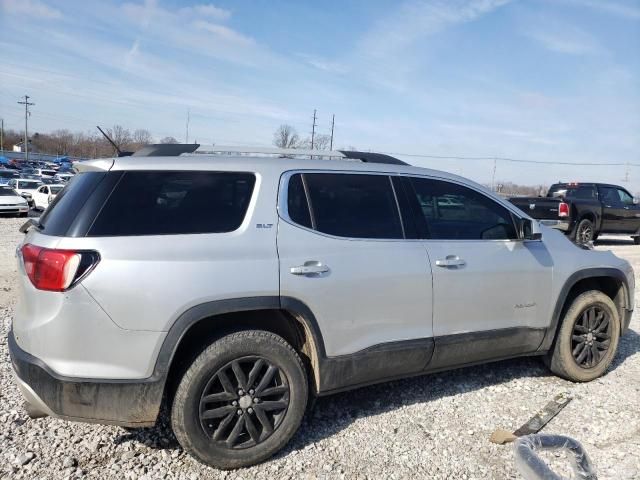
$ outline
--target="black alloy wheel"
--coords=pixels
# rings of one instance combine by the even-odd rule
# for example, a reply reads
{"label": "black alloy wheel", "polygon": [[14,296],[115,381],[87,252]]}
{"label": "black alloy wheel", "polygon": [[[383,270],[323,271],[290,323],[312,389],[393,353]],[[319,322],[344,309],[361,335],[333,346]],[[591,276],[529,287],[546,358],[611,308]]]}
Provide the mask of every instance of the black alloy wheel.
{"label": "black alloy wheel", "polygon": [[594,236],[594,232],[593,225],[589,220],[584,220],[579,223],[577,228],[576,239],[576,243],[585,244],[593,240]]}
{"label": "black alloy wheel", "polygon": [[583,368],[591,368],[597,365],[606,355],[611,345],[612,323],[606,310],[596,305],[593,305],[584,310],[576,319],[573,328],[571,343],[573,357],[577,365]]}
{"label": "black alloy wheel", "polygon": [[254,446],[266,440],[280,425],[289,405],[290,391],[288,380],[282,371],[275,365],[260,356],[247,356],[231,361],[215,373],[204,388],[200,401],[199,419],[205,433],[216,443],[229,449],[241,449]]}

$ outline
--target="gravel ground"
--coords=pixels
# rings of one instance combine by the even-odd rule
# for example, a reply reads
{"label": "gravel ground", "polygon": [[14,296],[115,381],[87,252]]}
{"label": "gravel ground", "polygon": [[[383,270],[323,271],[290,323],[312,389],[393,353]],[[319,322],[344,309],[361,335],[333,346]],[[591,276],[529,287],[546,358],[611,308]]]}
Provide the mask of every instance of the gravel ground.
{"label": "gravel ground", "polygon": [[[495,428],[515,429],[560,392],[569,391],[575,398],[543,431],[550,433],[566,434],[581,441],[595,464],[599,478],[620,479],[640,478],[640,333],[640,319],[634,314],[630,332],[622,339],[613,367],[606,376],[588,384],[574,384],[552,377],[537,359],[519,359],[379,385],[320,399],[288,447],[273,459],[255,467],[232,472],[221,472],[201,465],[181,451],[164,420],[159,427],[129,431],[118,427],[71,423],[49,418],[30,420],[21,408],[22,399],[13,383],[6,341],[15,302],[14,279],[16,274],[14,250],[22,235],[16,231],[23,219],[0,219],[0,478],[98,478],[102,480],[129,478],[229,479],[254,478],[427,478],[486,479],[520,478],[515,467],[512,447],[489,444],[488,437]],[[634,263],[636,271],[640,273],[640,248],[625,240],[607,239],[597,247],[611,250]],[[558,465],[563,456],[548,458]]]}

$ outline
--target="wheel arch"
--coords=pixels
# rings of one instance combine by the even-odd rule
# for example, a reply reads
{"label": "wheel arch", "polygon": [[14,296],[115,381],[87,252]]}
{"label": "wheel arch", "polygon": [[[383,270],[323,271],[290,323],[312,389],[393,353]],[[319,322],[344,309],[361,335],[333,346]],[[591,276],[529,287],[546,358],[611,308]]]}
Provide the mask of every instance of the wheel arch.
{"label": "wheel arch", "polygon": [[540,346],[538,351],[547,351],[551,349],[560,327],[563,315],[577,296],[588,290],[600,290],[612,299],[618,311],[622,323],[621,327],[624,331],[624,324],[627,312],[631,310],[631,302],[628,283],[625,275],[622,271],[615,268],[598,267],[582,270],[574,273],[566,280],[557,298],[550,325]]}
{"label": "wheel arch", "polygon": [[200,304],[185,311],[172,325],[161,347],[157,358],[153,376],[165,381],[165,399],[170,401],[182,373],[201,351],[218,338],[232,332],[250,329],[263,329],[281,336],[292,345],[302,358],[316,392],[320,386],[320,366],[325,354],[324,343],[314,315],[305,303],[290,297],[266,296],[219,300]]}

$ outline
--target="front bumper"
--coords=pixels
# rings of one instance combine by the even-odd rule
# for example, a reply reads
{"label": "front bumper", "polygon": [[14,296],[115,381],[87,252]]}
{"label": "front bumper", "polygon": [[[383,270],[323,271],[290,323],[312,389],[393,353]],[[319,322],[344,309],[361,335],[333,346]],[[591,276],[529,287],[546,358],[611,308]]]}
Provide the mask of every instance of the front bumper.
{"label": "front bumper", "polygon": [[17,344],[12,331],[8,334],[8,344],[11,360],[18,386],[26,400],[36,409],[45,414],[69,420],[96,423],[112,424],[133,427],[150,426],[155,424],[159,411],[164,388],[164,379],[126,380],[113,380],[61,377],[50,370],[44,362],[21,349]]}
{"label": "front bumper", "polygon": [[544,220],[539,220],[540,223],[546,226],[566,232],[569,230],[570,225],[568,220],[546,220],[542,219]]}
{"label": "front bumper", "polygon": [[10,214],[25,213],[29,211],[29,205],[27,204],[21,204],[17,205],[0,205],[0,214]]}

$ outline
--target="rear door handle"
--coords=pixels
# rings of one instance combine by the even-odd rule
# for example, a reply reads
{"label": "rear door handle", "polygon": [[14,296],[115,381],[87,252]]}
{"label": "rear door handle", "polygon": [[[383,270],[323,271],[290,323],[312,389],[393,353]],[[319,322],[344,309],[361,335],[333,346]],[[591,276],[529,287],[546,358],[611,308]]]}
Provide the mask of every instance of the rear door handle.
{"label": "rear door handle", "polygon": [[308,276],[319,276],[326,273],[330,271],[329,267],[317,261],[306,261],[304,265],[291,267],[290,269],[290,273],[295,275]]}
{"label": "rear door handle", "polygon": [[445,268],[452,267],[461,267],[466,265],[466,262],[462,259],[461,259],[456,255],[448,255],[444,260],[440,259],[441,260],[436,260],[436,266]]}

